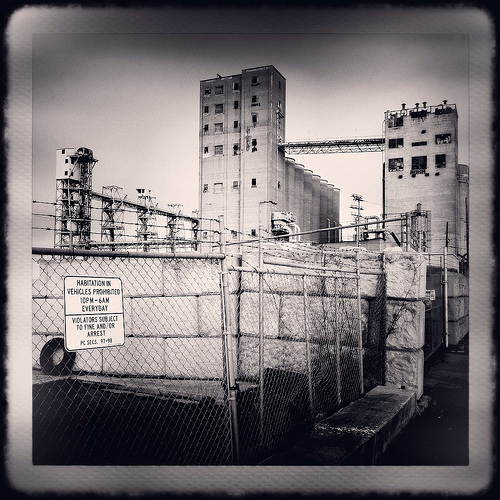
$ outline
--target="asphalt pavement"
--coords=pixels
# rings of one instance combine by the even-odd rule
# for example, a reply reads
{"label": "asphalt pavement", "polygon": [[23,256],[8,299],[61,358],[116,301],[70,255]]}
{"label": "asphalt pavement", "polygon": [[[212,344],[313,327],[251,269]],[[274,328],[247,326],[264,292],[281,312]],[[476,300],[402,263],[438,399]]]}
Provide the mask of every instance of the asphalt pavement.
{"label": "asphalt pavement", "polygon": [[379,459],[376,465],[468,465],[469,461],[468,439],[469,435],[468,425],[469,421],[468,407],[469,399],[469,352],[467,335],[458,345],[440,348],[425,364],[423,397],[418,402],[416,414],[398,435]]}

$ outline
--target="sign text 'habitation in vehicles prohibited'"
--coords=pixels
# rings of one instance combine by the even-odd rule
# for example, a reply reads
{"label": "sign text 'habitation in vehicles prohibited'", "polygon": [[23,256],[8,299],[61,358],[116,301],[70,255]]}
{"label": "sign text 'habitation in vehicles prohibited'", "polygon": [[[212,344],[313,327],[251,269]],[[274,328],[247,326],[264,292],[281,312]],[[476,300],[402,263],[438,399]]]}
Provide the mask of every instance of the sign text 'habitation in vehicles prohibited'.
{"label": "sign text 'habitation in vehicles prohibited'", "polygon": [[125,345],[122,283],[120,278],[106,277],[73,276],[64,278],[65,343],[65,347],[69,351]]}

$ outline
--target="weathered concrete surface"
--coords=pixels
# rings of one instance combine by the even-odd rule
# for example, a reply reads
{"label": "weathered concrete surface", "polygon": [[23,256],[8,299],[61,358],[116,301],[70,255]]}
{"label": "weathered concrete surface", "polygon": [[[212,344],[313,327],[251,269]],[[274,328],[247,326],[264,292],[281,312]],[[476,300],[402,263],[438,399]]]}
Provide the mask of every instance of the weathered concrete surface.
{"label": "weathered concrete surface", "polygon": [[417,400],[415,391],[404,390],[386,386],[377,386],[362,398],[352,403],[324,421],[316,425],[311,433],[290,449],[275,455],[263,461],[260,465],[363,465],[376,464],[378,458],[415,413]]}

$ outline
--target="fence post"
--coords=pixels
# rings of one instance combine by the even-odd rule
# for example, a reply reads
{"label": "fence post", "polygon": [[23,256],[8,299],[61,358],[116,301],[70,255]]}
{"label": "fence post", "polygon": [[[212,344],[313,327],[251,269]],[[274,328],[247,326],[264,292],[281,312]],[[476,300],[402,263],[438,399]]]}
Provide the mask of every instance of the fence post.
{"label": "fence post", "polygon": [[260,442],[261,446],[264,446],[264,327],[263,323],[264,319],[263,308],[263,264],[262,241],[262,224],[259,224],[259,267],[258,271],[259,285],[258,305],[259,311],[258,316],[259,338],[259,405],[260,427]]}
{"label": "fence post", "polygon": [[358,341],[359,371],[360,377],[360,394],[363,395],[364,393],[364,382],[363,359],[363,352],[362,329],[362,321],[361,298],[360,273],[359,253],[359,249],[356,253],[356,272],[357,294],[357,302],[358,324],[358,330],[359,334]]}
{"label": "fence post", "polygon": [[338,308],[338,278],[334,276],[334,322],[335,344],[336,365],[337,397],[337,403],[340,407],[341,401],[341,384],[340,361],[340,339],[338,323],[339,323],[338,318],[339,311]]}
{"label": "fence post", "polygon": [[306,352],[307,372],[308,378],[309,400],[311,416],[313,420],[315,419],[314,410],[314,398],[312,376],[312,368],[310,346],[310,338],[309,331],[307,327],[307,301],[306,278],[305,274],[302,276],[303,280],[303,300],[304,322],[305,337],[306,347]]}
{"label": "fence post", "polygon": [[237,412],[237,392],[234,361],[234,341],[232,324],[230,310],[230,299],[228,279],[228,271],[226,247],[226,242],[224,226],[224,219],[222,215],[219,218],[219,225],[221,253],[225,256],[221,261],[221,278],[222,292],[223,314],[223,328],[224,350],[225,367],[226,371],[225,375],[227,390],[227,398],[229,405],[231,438],[232,444],[233,461],[235,465],[239,465],[240,461],[239,436]]}

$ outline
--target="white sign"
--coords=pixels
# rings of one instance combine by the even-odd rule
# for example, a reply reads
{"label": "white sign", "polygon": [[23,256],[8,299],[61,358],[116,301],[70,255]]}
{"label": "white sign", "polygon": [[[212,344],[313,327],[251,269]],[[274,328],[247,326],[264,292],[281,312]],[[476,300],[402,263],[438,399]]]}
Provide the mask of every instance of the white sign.
{"label": "white sign", "polygon": [[71,351],[125,345],[122,283],[120,278],[108,277],[72,276],[64,278],[65,345],[66,350]]}
{"label": "white sign", "polygon": [[436,300],[436,293],[434,289],[430,290],[426,290],[426,298],[428,301],[432,301]]}

